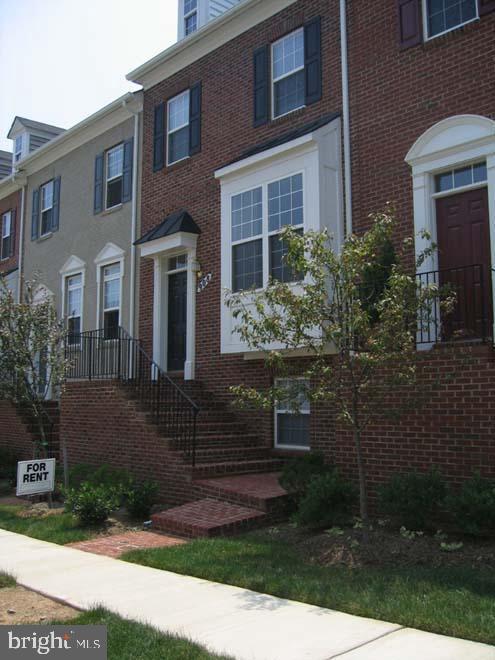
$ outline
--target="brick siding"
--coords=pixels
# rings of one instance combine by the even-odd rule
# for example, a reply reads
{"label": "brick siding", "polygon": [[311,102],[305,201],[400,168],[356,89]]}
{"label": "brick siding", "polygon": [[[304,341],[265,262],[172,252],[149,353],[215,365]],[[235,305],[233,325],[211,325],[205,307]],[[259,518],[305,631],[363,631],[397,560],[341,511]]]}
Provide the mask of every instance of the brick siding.
{"label": "brick siding", "polygon": [[9,401],[0,400],[0,448],[12,450],[20,460],[27,460],[33,457],[34,446],[32,436],[23,420],[22,420],[15,407]]}

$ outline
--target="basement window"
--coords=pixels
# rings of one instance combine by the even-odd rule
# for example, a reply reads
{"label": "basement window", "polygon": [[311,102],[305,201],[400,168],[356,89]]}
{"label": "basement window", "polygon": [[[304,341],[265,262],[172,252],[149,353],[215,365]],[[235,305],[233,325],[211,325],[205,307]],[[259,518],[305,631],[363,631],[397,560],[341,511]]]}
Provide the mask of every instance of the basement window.
{"label": "basement window", "polygon": [[310,384],[306,379],[280,379],[275,382],[277,386],[287,392],[287,399],[277,402],[275,409],[275,447],[285,449],[310,450],[310,404],[306,394]]}

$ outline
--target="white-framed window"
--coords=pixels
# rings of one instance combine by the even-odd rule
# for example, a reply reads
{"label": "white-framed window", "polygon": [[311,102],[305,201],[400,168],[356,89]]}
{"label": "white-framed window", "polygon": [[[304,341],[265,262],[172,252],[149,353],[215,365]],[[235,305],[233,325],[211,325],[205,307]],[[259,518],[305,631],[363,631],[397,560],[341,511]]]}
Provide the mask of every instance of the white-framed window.
{"label": "white-framed window", "polygon": [[428,39],[439,36],[468,23],[479,18],[478,7],[478,0],[423,0],[423,12],[426,38]]}
{"label": "white-framed window", "polygon": [[294,449],[306,450],[310,449],[310,403],[306,394],[310,383],[304,379],[279,379],[275,382],[277,387],[287,391],[287,399],[276,402],[275,409],[275,448]]}
{"label": "white-framed window", "polygon": [[189,130],[190,90],[186,91],[173,98],[168,101],[167,110],[167,162],[169,165],[189,157]]}
{"label": "white-framed window", "polygon": [[122,203],[123,187],[123,174],[124,144],[119,144],[106,152],[106,203],[105,205],[107,210],[120,205]]}
{"label": "white-framed window", "polygon": [[485,184],[487,181],[487,166],[486,161],[481,161],[454,169],[450,169],[435,175],[435,180],[434,191],[435,195],[446,193],[456,190],[463,189]]}
{"label": "white-framed window", "polygon": [[52,227],[53,217],[54,180],[52,180],[41,186],[41,205],[40,228],[40,237],[50,233]]}
{"label": "white-framed window", "polygon": [[287,177],[266,183],[253,189],[231,196],[232,290],[236,292],[251,289],[259,289],[266,285],[271,278],[286,282],[297,280],[285,261],[287,247],[279,237],[281,230],[286,226],[290,225],[301,231],[304,225],[304,203],[303,174],[299,172]]}
{"label": "white-framed window", "polygon": [[83,277],[81,272],[73,275],[66,277],[66,290],[65,295],[68,338],[69,345],[80,345],[80,334],[82,330],[82,316],[83,294]]}
{"label": "white-framed window", "polygon": [[121,279],[121,263],[117,262],[102,267],[103,304],[102,309],[103,318],[102,319],[105,339],[114,339],[118,337],[118,329],[120,325],[121,311],[121,296],[122,292]]}
{"label": "white-framed window", "polygon": [[304,45],[304,29],[300,28],[272,44],[272,98],[273,118],[279,117],[305,106],[305,68]]}
{"label": "white-framed window", "polygon": [[187,36],[196,31],[198,26],[197,24],[198,22],[197,0],[184,0],[184,35]]}
{"label": "white-framed window", "polygon": [[12,212],[8,211],[2,215],[1,222],[1,234],[0,257],[1,260],[5,260],[11,256],[12,228]]}
{"label": "white-framed window", "polygon": [[22,134],[18,136],[17,136],[14,141],[14,162],[17,162],[16,163],[22,159],[23,153],[24,139],[24,135]]}

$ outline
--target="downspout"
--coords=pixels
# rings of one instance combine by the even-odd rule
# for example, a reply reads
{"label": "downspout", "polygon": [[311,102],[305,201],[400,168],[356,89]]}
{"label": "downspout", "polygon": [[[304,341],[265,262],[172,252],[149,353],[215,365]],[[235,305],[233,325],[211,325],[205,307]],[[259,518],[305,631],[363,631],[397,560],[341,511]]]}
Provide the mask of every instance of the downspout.
{"label": "downspout", "polygon": [[24,228],[25,224],[24,220],[25,210],[25,201],[27,185],[22,185],[21,196],[20,223],[18,249],[18,279],[17,302],[21,304],[22,297],[23,279],[22,275],[23,269],[24,232]]}
{"label": "downspout", "polygon": [[340,22],[341,44],[342,93],[343,119],[344,168],[346,235],[350,236],[353,231],[352,202],[352,176],[351,153],[350,117],[348,61],[347,20],[347,15],[346,0],[340,0]]}
{"label": "downspout", "polygon": [[130,302],[129,325],[129,335],[134,338],[135,330],[136,289],[136,248],[135,243],[137,239],[138,192],[139,172],[139,164],[138,160],[139,156],[140,118],[140,111],[135,111],[130,108],[124,100],[125,107],[134,117],[133,167],[132,194],[131,227],[131,257],[130,280]]}

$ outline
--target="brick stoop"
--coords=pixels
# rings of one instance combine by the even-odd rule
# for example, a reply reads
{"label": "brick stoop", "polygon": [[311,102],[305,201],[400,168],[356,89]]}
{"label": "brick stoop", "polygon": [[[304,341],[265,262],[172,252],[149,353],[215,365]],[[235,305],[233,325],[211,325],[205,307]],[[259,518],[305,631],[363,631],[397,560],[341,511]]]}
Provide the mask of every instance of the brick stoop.
{"label": "brick stoop", "polygon": [[152,516],[153,530],[178,534],[189,537],[200,537],[223,536],[279,521],[286,516],[288,503],[288,494],[278,483],[279,472],[238,475],[193,481],[194,492],[202,499]]}
{"label": "brick stoop", "polygon": [[205,498],[194,502],[170,509],[166,511],[152,516],[153,529],[157,531],[172,533],[191,538],[221,536],[247,530],[266,522],[267,514],[257,510],[210,498]]}

